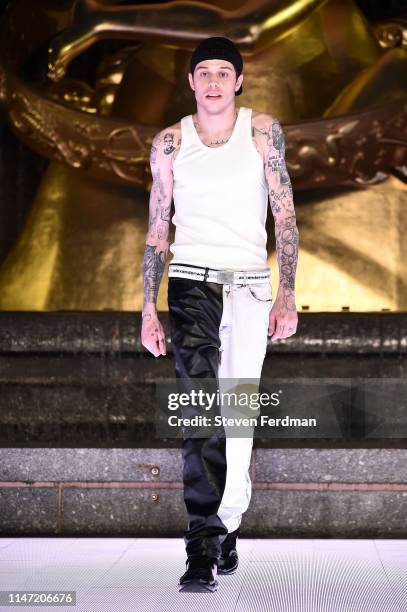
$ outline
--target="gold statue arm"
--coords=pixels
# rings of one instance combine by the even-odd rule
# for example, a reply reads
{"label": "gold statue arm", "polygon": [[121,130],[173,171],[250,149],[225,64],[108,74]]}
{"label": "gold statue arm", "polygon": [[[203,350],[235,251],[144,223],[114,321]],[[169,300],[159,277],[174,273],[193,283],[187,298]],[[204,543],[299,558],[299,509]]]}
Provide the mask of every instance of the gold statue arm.
{"label": "gold statue arm", "polygon": [[201,40],[209,36],[226,36],[233,39],[243,52],[249,53],[260,50],[286,35],[306,17],[326,0],[254,0],[245,3],[238,9],[225,9],[196,0],[177,0],[159,5],[149,5],[145,4],[129,6],[104,5],[92,0],[77,0],[75,7],[72,25],[54,38],[49,48],[48,75],[52,80],[57,81],[63,77],[70,62],[97,41],[106,38],[145,40],[156,40],[163,44],[175,45],[179,47],[193,48]]}

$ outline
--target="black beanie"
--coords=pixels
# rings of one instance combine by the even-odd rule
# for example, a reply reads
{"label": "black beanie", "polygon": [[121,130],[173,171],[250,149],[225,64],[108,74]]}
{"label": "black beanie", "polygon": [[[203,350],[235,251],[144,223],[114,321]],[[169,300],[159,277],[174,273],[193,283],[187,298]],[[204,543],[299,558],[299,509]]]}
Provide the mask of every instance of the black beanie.
{"label": "black beanie", "polygon": [[[243,59],[237,47],[230,39],[223,37],[211,37],[202,41],[196,48],[192,55],[190,63],[190,71],[193,75],[197,64],[207,59],[223,59],[232,63],[235,69],[237,78],[239,77],[243,69]],[[241,94],[243,90],[242,84],[239,89],[235,94],[236,96]]]}

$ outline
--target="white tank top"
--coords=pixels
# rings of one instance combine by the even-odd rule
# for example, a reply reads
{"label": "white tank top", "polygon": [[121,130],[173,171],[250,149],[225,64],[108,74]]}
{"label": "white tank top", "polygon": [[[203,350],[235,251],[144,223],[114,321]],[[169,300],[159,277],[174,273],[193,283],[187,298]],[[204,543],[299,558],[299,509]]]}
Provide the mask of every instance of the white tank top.
{"label": "white tank top", "polygon": [[240,107],[232,135],[226,143],[218,147],[209,147],[202,143],[195,128],[192,115],[181,118],[181,146],[173,165],[173,195],[175,211],[172,220],[175,226],[175,238],[169,247],[174,256],[170,263],[182,263],[221,269],[226,268],[234,270],[261,270],[267,268],[267,233],[265,227],[268,204],[268,188],[264,173],[263,161],[252,140],[251,125],[252,108]]}

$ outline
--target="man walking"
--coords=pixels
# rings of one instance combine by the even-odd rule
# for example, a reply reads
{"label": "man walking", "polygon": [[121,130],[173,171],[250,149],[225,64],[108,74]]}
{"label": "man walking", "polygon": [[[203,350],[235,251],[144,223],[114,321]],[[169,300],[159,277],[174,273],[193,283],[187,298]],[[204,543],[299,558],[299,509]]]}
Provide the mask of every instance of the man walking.
{"label": "man walking", "polygon": [[[183,380],[216,379],[221,382],[232,379],[260,379],[269,334],[275,340],[294,335],[298,320],[295,302],[295,279],[299,241],[290,179],[286,169],[284,135],[279,121],[273,116],[244,107],[235,108],[235,96],[242,94],[243,60],[233,41],[222,37],[212,37],[201,42],[192,55],[188,79],[196,100],[197,111],[158,133],[152,143],[150,160],[153,179],[143,270],[144,298],[141,336],[142,344],[157,357],[166,354],[165,335],[156,310],[157,295],[169,249],[174,256],[169,266],[168,299],[171,340],[174,352],[176,377]],[[180,591],[217,590],[217,574],[233,573],[239,564],[236,543],[242,517],[250,502],[251,486],[249,471],[253,436],[239,437],[213,435],[205,438],[183,437],[183,463],[184,499],[189,521],[184,537],[187,552],[186,569],[179,582]],[[266,247],[267,235],[265,226],[269,200],[275,223],[276,250],[280,276],[278,290],[273,304]],[[170,246],[168,236],[172,199],[174,203],[175,240]]]}

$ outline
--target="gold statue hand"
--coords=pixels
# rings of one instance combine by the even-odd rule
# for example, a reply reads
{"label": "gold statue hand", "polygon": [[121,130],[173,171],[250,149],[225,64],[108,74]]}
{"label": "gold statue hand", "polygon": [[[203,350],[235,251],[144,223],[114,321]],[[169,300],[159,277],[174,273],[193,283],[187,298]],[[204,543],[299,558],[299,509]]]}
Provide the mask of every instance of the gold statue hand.
{"label": "gold statue hand", "polygon": [[221,4],[228,4],[227,0],[218,0],[218,7],[200,0],[177,0],[160,5],[134,5],[126,6],[101,4],[93,0],[76,0],[72,25],[54,38],[49,49],[48,75],[51,80],[58,81],[63,77],[70,62],[97,41],[106,38],[145,40],[156,40],[164,44],[175,44],[180,47],[194,48],[199,41],[209,36],[228,36],[244,51],[249,53],[260,50],[286,35],[325,0],[251,0],[238,9],[222,8]]}

